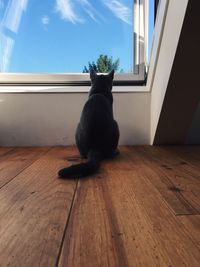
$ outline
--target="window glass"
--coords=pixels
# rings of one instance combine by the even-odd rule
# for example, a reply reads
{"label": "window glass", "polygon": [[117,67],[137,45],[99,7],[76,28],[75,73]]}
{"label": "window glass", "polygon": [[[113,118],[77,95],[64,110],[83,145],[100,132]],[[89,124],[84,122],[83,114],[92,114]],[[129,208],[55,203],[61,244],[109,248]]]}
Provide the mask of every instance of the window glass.
{"label": "window glass", "polygon": [[[134,0],[49,0],[45,1],[33,0],[0,0],[0,72],[15,73],[80,73],[89,71],[89,65],[96,66],[99,72],[106,72],[106,68],[115,68],[117,73],[132,73],[134,68],[133,63],[134,40],[133,27],[134,15],[133,17],[134,4]],[[152,43],[154,24],[154,0],[149,0],[148,37],[148,59],[149,61]]]}
{"label": "window glass", "polygon": [[149,17],[148,32],[148,38],[149,36],[148,41],[148,60],[150,60],[150,56],[152,45],[153,40],[154,26],[154,12],[155,14],[154,6],[155,0],[149,0]]}
{"label": "window glass", "polygon": [[125,73],[131,73],[133,70],[133,0],[26,0],[0,0],[0,71],[11,73],[79,73],[88,70],[88,62],[96,64],[97,60],[101,66],[106,60],[116,68],[118,72]]}

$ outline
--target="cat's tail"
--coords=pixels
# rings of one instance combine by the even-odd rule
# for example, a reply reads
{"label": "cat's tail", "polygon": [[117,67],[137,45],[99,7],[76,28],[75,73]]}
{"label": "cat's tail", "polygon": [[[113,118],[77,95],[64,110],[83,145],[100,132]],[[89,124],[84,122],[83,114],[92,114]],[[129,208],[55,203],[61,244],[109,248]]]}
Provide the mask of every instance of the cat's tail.
{"label": "cat's tail", "polygon": [[101,158],[99,153],[95,151],[90,151],[89,155],[88,156],[88,160],[87,162],[69,166],[69,167],[61,169],[58,173],[59,177],[62,178],[72,179],[76,178],[80,178],[85,177],[94,173],[98,170],[100,166],[100,162]]}

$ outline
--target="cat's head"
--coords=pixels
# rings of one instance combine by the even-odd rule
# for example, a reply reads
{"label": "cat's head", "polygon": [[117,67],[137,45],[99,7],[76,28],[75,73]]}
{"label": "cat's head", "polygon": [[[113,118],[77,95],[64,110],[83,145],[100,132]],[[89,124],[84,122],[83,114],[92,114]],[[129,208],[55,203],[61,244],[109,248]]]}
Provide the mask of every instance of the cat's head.
{"label": "cat's head", "polygon": [[94,71],[96,70],[91,69],[90,72],[90,77],[92,85],[89,95],[90,96],[94,94],[101,94],[108,98],[112,104],[113,101],[112,92],[112,87],[114,75],[114,70],[112,70],[109,74],[103,75],[96,75],[98,74]]}

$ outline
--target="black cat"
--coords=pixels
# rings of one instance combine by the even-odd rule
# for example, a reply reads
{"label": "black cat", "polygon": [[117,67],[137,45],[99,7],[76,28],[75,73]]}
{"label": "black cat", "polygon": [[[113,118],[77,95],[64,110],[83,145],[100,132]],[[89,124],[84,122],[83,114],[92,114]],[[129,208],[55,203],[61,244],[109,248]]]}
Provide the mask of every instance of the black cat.
{"label": "black cat", "polygon": [[107,75],[97,75],[95,71],[91,69],[90,76],[92,85],[91,89],[89,93],[89,98],[86,103],[81,114],[81,118],[76,131],[76,143],[80,153],[82,157],[89,159],[87,162],[75,165],[62,169],[58,173],[60,177],[65,178],[78,178],[87,176],[96,172],[100,165],[100,161],[106,158],[112,157],[117,154],[117,149],[119,137],[119,130],[117,122],[113,119],[113,110],[112,106],[113,102],[112,89],[112,85],[114,74],[114,70]]}

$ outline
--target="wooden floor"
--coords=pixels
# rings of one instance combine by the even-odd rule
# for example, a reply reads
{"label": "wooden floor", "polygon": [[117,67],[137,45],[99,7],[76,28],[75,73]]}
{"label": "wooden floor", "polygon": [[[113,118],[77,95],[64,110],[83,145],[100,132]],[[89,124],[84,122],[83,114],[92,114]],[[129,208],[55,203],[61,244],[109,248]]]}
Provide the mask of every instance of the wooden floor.
{"label": "wooden floor", "polygon": [[138,147],[120,147],[121,154],[115,159],[103,162],[101,168],[97,174],[84,180],[61,180],[57,178],[57,172],[60,168],[80,161],[77,150],[71,147],[65,148],[0,148],[0,267],[9,266],[31,267],[40,266],[49,267],[53,266],[84,267],[124,267],[128,266],[161,267],[179,266],[200,267],[200,147],[158,147],[140,146]]}

